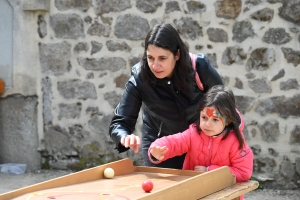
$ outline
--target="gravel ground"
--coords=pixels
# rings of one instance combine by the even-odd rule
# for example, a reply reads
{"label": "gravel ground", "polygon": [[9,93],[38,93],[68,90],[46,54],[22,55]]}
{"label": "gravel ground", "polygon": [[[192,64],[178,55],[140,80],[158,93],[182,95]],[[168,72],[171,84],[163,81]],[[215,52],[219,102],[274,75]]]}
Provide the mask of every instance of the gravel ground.
{"label": "gravel ground", "polygon": [[[45,181],[72,173],[72,171],[56,170],[39,170],[35,172],[28,172],[24,174],[16,175],[9,175],[0,173],[0,194],[4,193],[24,187]],[[300,200],[300,191],[296,190],[264,190],[258,189],[245,194],[245,200]]]}
{"label": "gravel ground", "polygon": [[259,189],[257,190],[251,191],[251,192],[245,195],[245,200],[300,200],[300,191],[298,190],[275,190]]}
{"label": "gravel ground", "polygon": [[72,173],[72,171],[56,170],[37,170],[39,171],[24,173],[26,174],[15,175],[11,175],[0,173],[0,194],[25,187],[31,185],[45,181],[52,179]]}

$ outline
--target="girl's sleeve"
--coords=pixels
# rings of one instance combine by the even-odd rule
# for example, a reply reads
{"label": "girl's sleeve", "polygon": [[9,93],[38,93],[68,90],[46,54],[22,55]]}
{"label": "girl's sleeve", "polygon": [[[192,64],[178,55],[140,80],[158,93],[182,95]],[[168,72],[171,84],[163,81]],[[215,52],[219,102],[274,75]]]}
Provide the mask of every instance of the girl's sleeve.
{"label": "girl's sleeve", "polygon": [[221,78],[219,74],[216,70],[210,63],[206,55],[201,53],[196,55],[196,68],[199,75],[201,81],[204,87],[204,92],[208,91],[209,89],[215,85],[223,85],[222,79]]}
{"label": "girl's sleeve", "polygon": [[131,134],[135,129],[136,122],[139,114],[140,108],[142,104],[142,99],[141,95],[136,86],[136,82],[134,76],[132,76],[126,84],[126,88],[123,94],[120,102],[117,106],[114,111],[114,115],[111,121],[109,128],[109,132],[110,136],[115,143],[116,145],[116,149],[117,149],[119,153],[123,152],[129,149],[130,148],[125,148],[120,142],[122,136],[125,136]]}
{"label": "girl's sleeve", "polygon": [[231,173],[235,174],[236,176],[236,181],[239,182],[246,181],[250,179],[252,175],[253,169],[253,161],[254,157],[253,153],[251,149],[245,141],[245,145],[243,149],[238,149],[238,142],[236,142],[236,143],[232,148],[232,150],[230,154],[231,161],[231,165],[230,167]]}
{"label": "girl's sleeve", "polygon": [[[155,164],[157,164],[170,158],[181,155],[189,151],[191,144],[191,133],[190,129],[187,129],[187,130],[181,133],[179,133],[163,137],[155,140],[151,145],[148,150],[148,157],[151,162]],[[158,146],[162,147],[165,146],[169,149],[168,150],[164,156],[164,159],[160,161],[155,160],[155,159],[150,153],[153,146]]]}
{"label": "girl's sleeve", "polygon": [[[229,158],[231,162],[230,166],[228,166],[230,169],[231,173],[236,175],[236,180],[237,182],[241,182],[246,181],[250,179],[253,171],[253,162],[254,156],[250,147],[245,143],[245,144],[243,149],[239,149],[239,144],[237,140],[236,140],[231,147],[229,155]],[[221,166],[209,166],[209,170],[211,170],[219,167]]]}

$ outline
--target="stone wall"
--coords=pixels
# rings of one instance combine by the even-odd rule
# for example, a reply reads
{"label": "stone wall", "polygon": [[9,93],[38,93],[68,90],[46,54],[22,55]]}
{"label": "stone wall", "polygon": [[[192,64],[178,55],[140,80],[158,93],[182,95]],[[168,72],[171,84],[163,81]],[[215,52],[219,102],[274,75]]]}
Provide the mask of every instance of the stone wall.
{"label": "stone wall", "polygon": [[[222,77],[224,84],[232,88],[235,94],[239,110],[243,113],[246,125],[244,134],[255,155],[254,171],[253,175],[265,188],[300,189],[300,94],[299,90],[300,72],[300,0],[219,0],[215,1],[117,0],[110,1],[96,0],[88,0],[74,1],[70,0],[34,1],[18,1],[24,11],[24,23],[36,24],[30,28],[35,32],[30,38],[28,52],[32,48],[37,50],[37,54],[32,53],[40,60],[36,65],[36,99],[39,105],[37,111],[37,120],[39,144],[38,149],[42,157],[42,166],[61,169],[83,169],[127,157],[133,158],[135,164],[142,165],[141,154],[134,155],[131,151],[121,154],[116,154],[115,147],[108,134],[108,128],[114,107],[119,103],[125,84],[130,75],[130,67],[138,62],[143,52],[143,40],[150,28],[158,22],[169,22],[175,26],[193,53],[201,52],[207,54],[210,61]],[[0,103],[11,100],[9,96],[16,92],[7,92]],[[140,135],[141,123],[139,118],[135,134]]]}

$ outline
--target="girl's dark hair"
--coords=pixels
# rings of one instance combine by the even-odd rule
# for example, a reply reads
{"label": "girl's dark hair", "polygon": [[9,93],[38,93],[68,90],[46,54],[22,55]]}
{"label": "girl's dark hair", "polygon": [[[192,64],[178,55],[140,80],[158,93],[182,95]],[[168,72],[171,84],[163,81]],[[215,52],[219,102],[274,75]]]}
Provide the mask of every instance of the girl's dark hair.
{"label": "girl's dark hair", "polygon": [[179,49],[180,52],[180,58],[177,60],[172,77],[173,83],[175,87],[179,90],[185,89],[187,85],[195,83],[188,49],[180,37],[180,36],[176,29],[170,24],[161,23],[156,25],[150,30],[145,39],[145,44],[144,53],[141,62],[141,74],[144,81],[149,84],[155,84],[157,79],[153,74],[150,69],[147,60],[147,53],[148,45],[154,45],[156,46],[172,52],[175,57]]}
{"label": "girl's dark hair", "polygon": [[[239,115],[236,110],[235,98],[233,93],[229,88],[222,85],[216,85],[211,88],[204,96],[201,101],[199,107],[199,113],[206,107],[209,107],[214,106],[216,110],[224,116],[226,117],[226,121],[230,123],[225,127],[224,132],[225,130],[225,134],[222,140],[226,139],[229,134],[231,130],[233,130],[239,142],[239,148],[242,149],[244,145],[244,140],[241,132],[240,131],[239,126],[241,122],[241,119]],[[199,134],[201,130],[199,125],[200,123],[200,114],[199,114],[198,119],[196,123]]]}

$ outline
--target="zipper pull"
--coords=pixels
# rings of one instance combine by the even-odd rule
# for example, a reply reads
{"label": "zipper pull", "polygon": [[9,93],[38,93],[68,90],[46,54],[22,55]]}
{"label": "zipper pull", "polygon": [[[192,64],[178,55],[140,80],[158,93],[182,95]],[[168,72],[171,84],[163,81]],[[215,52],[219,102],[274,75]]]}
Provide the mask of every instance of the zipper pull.
{"label": "zipper pull", "polygon": [[210,137],[208,148],[209,149],[211,149],[212,142],[212,138]]}
{"label": "zipper pull", "polygon": [[162,123],[163,125],[162,121],[161,121],[158,134],[157,136],[159,137],[161,133]]}

